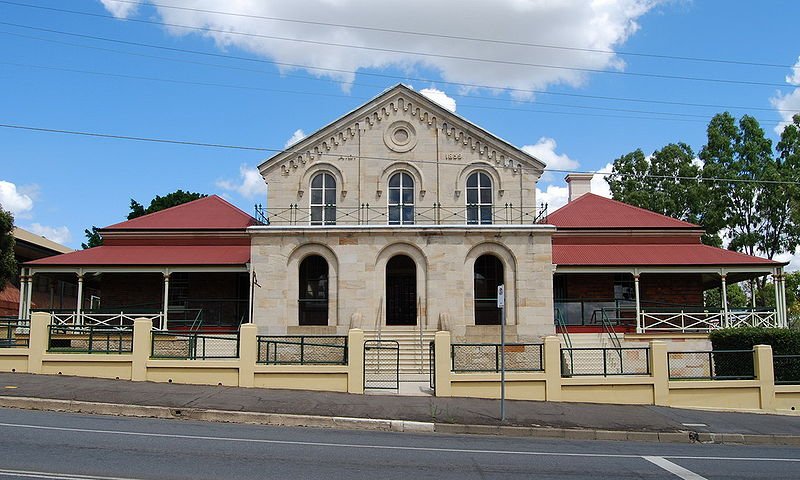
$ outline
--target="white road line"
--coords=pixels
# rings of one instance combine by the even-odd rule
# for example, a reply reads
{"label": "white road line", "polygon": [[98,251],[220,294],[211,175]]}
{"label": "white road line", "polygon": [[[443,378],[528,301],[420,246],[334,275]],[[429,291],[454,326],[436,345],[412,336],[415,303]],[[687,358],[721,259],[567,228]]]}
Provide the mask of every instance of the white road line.
{"label": "white road line", "polygon": [[684,423],[681,425],[685,426],[690,427],[706,427],[709,425],[702,423]]}
{"label": "white road line", "polygon": [[0,476],[8,476],[43,479],[56,480],[140,480],[138,479],[130,478],[87,475],[61,473],[18,470],[0,469]]}
{"label": "white road line", "polygon": [[643,456],[642,458],[667,471],[684,480],[707,480],[706,478],[687,469],[681,466],[669,461],[662,457],[658,456]]}
{"label": "white road line", "polygon": [[[210,436],[122,431],[36,425],[7,423],[0,423],[0,427],[55,431],[127,436],[212,441],[250,443],[301,446],[311,446],[337,448],[351,448],[381,450],[419,451],[443,453],[489,454],[508,455],[541,456],[579,457],[592,458],[643,458],[640,454],[581,453],[567,452],[550,452],[468,449],[453,448],[358,444],[262,439]],[[664,458],[706,460],[740,460],[749,461],[800,462],[800,458],[729,457],[665,455]]]}

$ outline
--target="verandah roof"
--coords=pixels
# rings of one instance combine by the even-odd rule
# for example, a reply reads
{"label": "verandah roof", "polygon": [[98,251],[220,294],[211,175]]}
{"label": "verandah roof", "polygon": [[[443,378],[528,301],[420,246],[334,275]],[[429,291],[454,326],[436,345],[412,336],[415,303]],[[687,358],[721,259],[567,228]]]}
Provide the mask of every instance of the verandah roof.
{"label": "verandah roof", "polygon": [[244,265],[250,261],[250,245],[218,246],[195,246],[177,245],[175,246],[101,246],[89,249],[27,262],[26,266],[34,267],[41,266],[162,266],[185,265]]}
{"label": "verandah roof", "polygon": [[787,264],[697,243],[699,244],[660,244],[576,245],[553,245],[553,263],[560,266],[696,266],[714,267],[739,266],[779,267]]}

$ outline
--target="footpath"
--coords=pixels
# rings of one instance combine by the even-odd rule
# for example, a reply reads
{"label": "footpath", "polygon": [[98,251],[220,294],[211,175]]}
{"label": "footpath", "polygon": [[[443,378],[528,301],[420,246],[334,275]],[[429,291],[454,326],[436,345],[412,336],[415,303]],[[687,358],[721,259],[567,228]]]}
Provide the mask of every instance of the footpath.
{"label": "footpath", "polygon": [[579,439],[760,444],[800,445],[800,416],[729,412],[717,412],[650,406],[521,401],[506,401],[506,422],[499,422],[499,400],[386,395],[356,395],[340,393],[213,386],[202,386],[15,373],[0,373],[0,407],[162,418],[172,418],[272,425],[465,434],[484,434]]}

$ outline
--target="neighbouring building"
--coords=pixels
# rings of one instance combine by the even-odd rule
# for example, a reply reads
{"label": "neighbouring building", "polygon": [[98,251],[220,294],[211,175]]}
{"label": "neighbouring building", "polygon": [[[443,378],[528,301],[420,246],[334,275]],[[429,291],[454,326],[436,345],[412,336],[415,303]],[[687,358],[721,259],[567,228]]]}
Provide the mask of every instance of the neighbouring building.
{"label": "neighbouring building", "polygon": [[[75,308],[77,296],[76,282],[41,275],[36,279],[30,291],[31,297],[29,301],[32,305],[63,308]],[[30,261],[71,252],[70,248],[19,227],[14,227],[13,234],[15,241],[14,254],[20,273],[23,264]],[[25,302],[20,302],[20,276],[17,280],[9,283],[0,291],[0,316],[11,316],[16,317],[21,314],[20,307]]]}

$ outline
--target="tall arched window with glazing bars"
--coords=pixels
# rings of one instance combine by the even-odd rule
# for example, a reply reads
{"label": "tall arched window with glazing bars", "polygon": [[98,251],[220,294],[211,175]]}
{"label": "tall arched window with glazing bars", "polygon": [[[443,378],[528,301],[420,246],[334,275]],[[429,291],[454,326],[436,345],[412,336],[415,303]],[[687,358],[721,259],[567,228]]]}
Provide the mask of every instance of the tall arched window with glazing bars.
{"label": "tall arched window with glazing bars", "polygon": [[310,221],[311,225],[336,225],[336,180],[329,172],[322,172],[317,174],[312,178],[310,188]]}
{"label": "tall arched window with glazing bars", "polygon": [[468,175],[466,186],[466,216],[467,224],[491,224],[493,219],[492,208],[492,184],[491,179],[487,173],[478,171]]}
{"label": "tall arched window with glazing bars", "polygon": [[392,175],[389,180],[388,199],[388,223],[391,225],[405,225],[414,223],[414,180],[407,172],[397,172]]}

